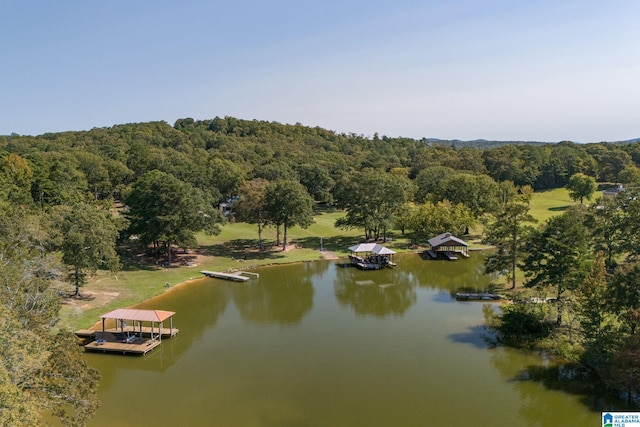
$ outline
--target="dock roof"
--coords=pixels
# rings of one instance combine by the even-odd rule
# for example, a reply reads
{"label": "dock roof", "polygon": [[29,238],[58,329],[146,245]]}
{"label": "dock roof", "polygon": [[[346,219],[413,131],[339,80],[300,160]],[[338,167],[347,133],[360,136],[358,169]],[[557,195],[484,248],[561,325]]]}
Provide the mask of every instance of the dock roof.
{"label": "dock roof", "polygon": [[131,320],[153,322],[162,322],[176,314],[175,312],[159,310],[129,309],[121,309],[116,309],[101,316],[102,319],[114,319]]}
{"label": "dock roof", "polygon": [[389,255],[397,253],[390,249],[378,244],[374,243],[362,243],[357,245],[349,247],[349,250],[355,253],[366,252],[370,252],[374,253],[378,255]]}
{"label": "dock roof", "polygon": [[447,246],[463,246],[465,247],[469,245],[462,240],[454,236],[449,233],[444,233],[432,238],[428,242],[432,247]]}

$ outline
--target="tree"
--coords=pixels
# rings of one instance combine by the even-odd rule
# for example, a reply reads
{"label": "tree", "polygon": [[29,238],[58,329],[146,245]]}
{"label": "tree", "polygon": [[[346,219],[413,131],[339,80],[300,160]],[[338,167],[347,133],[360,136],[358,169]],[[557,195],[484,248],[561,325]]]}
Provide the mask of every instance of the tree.
{"label": "tree", "polygon": [[610,309],[620,317],[623,323],[623,327],[626,332],[630,334],[634,334],[640,330],[640,288],[638,285],[640,278],[640,263],[636,262],[632,262],[618,267],[612,275],[610,282]]}
{"label": "tree", "polygon": [[640,334],[633,334],[625,342],[614,351],[611,357],[608,374],[605,378],[608,384],[618,390],[624,391],[628,402],[631,403],[633,397],[640,395]]}
{"label": "tree", "polygon": [[582,341],[584,349],[583,360],[587,365],[597,369],[604,367],[607,363],[613,350],[618,344],[620,333],[620,323],[609,305],[610,301],[607,285],[605,264],[603,254],[599,252],[591,269],[577,292],[578,300],[578,309],[582,334]]}
{"label": "tree", "polygon": [[333,197],[331,191],[335,184],[326,167],[313,163],[315,164],[302,164],[297,169],[301,184],[305,186],[310,195],[318,202],[325,202],[330,205],[333,201]]}
{"label": "tree", "polygon": [[625,241],[628,235],[633,230],[627,230],[627,214],[622,204],[623,198],[618,198],[614,199],[607,197],[603,197],[598,202],[591,205],[587,214],[586,221],[586,227],[590,231],[595,251],[600,251],[604,252],[605,265],[608,270],[612,270],[616,263],[616,257],[622,254]]}
{"label": "tree", "polygon": [[259,250],[263,250],[262,233],[263,228],[268,224],[267,199],[267,190],[269,182],[260,178],[245,182],[241,185],[238,192],[239,198],[232,206],[234,212],[235,218],[240,221],[258,225]]}
{"label": "tree", "polygon": [[266,196],[266,206],[269,220],[277,226],[283,225],[283,250],[286,250],[287,240],[287,229],[296,225],[306,228],[313,223],[313,200],[302,184],[296,181],[283,180],[274,182],[267,187]]}
{"label": "tree", "polygon": [[442,166],[437,166],[435,167],[430,167],[422,169],[418,174],[415,180],[417,187],[415,198],[418,203],[425,201],[430,194],[440,194],[444,193],[443,184],[450,177],[457,173],[454,169]]}
{"label": "tree", "polygon": [[33,178],[33,171],[26,159],[16,154],[10,154],[3,159],[0,170],[0,176],[4,175],[6,178],[2,186],[2,191],[6,193],[6,198],[9,203],[26,205],[32,203],[30,191]]}
{"label": "tree", "polygon": [[619,181],[623,184],[630,186],[640,186],[640,168],[634,165],[629,165],[622,170],[619,175]]}
{"label": "tree", "polygon": [[488,256],[485,260],[485,271],[488,273],[507,271],[507,278],[511,280],[512,285],[512,289],[516,289],[516,273],[517,263],[525,242],[527,233],[531,232],[532,227],[526,223],[532,223],[537,221],[529,213],[529,204],[522,200],[516,199],[510,201],[505,204],[502,212],[496,216],[495,220],[489,225],[485,231],[485,238],[487,242],[497,247],[497,251]]}
{"label": "tree", "polygon": [[39,217],[28,215],[19,209],[0,212],[0,426],[25,425],[42,425],[41,413],[49,412],[66,426],[83,426],[98,408],[97,389],[99,375],[97,370],[88,366],[82,356],[82,351],[72,333],[66,330],[54,333],[52,329],[59,318],[60,298],[52,284],[61,274],[55,258],[46,253],[46,243],[49,238],[46,225]]}
{"label": "tree", "polygon": [[417,240],[428,239],[438,234],[448,231],[457,234],[463,234],[466,227],[474,223],[474,219],[470,209],[461,204],[454,205],[450,202],[445,200],[437,203],[428,202],[415,206],[413,213],[409,221],[409,227],[414,233],[414,238]]}
{"label": "tree", "polygon": [[69,213],[63,216],[61,231],[62,242],[60,248],[62,252],[62,262],[70,267],[69,279],[75,287],[75,295],[78,296],[80,287],[86,283],[88,273],[95,273],[99,267],[105,267],[114,273],[119,269],[119,258],[115,249],[115,245],[120,229],[124,228],[122,223],[118,223],[109,212],[103,211],[93,205],[86,203],[79,203],[74,205]]}
{"label": "tree", "polygon": [[582,205],[583,199],[586,198],[590,200],[593,194],[597,189],[597,187],[595,179],[582,173],[577,173],[572,175],[566,187],[569,191],[569,194],[572,200],[577,201],[579,200]]}
{"label": "tree", "polygon": [[218,234],[220,230],[218,226],[223,220],[221,213],[213,207],[214,202],[200,190],[164,172],[155,170],[145,174],[136,181],[125,196],[125,202],[129,207],[127,218],[131,221],[129,229],[130,233],[137,236],[142,244],[158,246],[159,242],[164,242],[167,253],[168,264],[171,265],[171,248],[173,244],[184,248],[197,246],[195,232],[204,231],[208,234]]}
{"label": "tree", "polygon": [[363,228],[365,232],[365,238],[377,240],[382,236],[386,239],[387,231],[393,227],[395,215],[403,204],[411,200],[415,191],[412,182],[406,177],[394,175],[373,169],[366,169],[355,175],[346,176],[338,183],[336,191],[336,198],[338,205],[346,210],[346,215],[336,221],[336,226],[340,228]]}
{"label": "tree", "polygon": [[208,162],[207,171],[212,186],[216,188],[221,193],[225,200],[236,194],[238,188],[244,180],[244,171],[235,163],[225,159],[213,158]]}
{"label": "tree", "polygon": [[584,277],[585,272],[586,258],[588,251],[588,235],[583,223],[583,210],[573,208],[558,216],[551,217],[541,230],[534,230],[529,236],[526,243],[528,252],[520,266],[528,279],[525,284],[528,287],[542,287],[551,286],[556,288],[557,320],[558,325],[562,324],[563,294],[567,289],[574,289],[578,287]]}
{"label": "tree", "polygon": [[439,192],[432,193],[433,201],[448,200],[454,204],[462,203],[470,209],[476,219],[487,213],[495,212],[499,207],[502,200],[502,196],[499,185],[490,177],[486,175],[474,175],[466,173],[459,173],[451,176],[441,184]]}
{"label": "tree", "polygon": [[610,148],[609,150],[605,150],[597,159],[599,167],[599,181],[613,182],[615,183],[619,182],[619,175],[626,167],[632,164],[632,159],[630,155],[621,149],[615,148]]}

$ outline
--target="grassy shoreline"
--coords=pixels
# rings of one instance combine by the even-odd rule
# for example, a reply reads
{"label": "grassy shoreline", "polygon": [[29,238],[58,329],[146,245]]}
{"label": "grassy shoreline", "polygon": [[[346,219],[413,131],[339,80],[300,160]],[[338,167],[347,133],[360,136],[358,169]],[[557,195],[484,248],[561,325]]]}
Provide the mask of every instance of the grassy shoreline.
{"label": "grassy shoreline", "polygon": [[[348,247],[360,241],[363,236],[361,230],[341,230],[334,227],[335,220],[345,214],[341,211],[317,214],[314,223],[307,229],[293,228],[289,230],[287,251],[283,251],[281,247],[274,247],[275,229],[264,229],[265,251],[257,250],[257,226],[243,223],[226,224],[218,236],[198,235],[199,249],[176,255],[176,261],[171,268],[166,268],[150,259],[134,254],[123,260],[123,270],[116,275],[100,270],[82,290],[83,299],[66,299],[60,314],[59,327],[73,330],[91,327],[98,321],[101,314],[116,308],[134,306],[151,298],[162,295],[178,286],[184,286],[201,277],[200,270],[228,271],[254,268],[271,265],[321,260],[325,257],[322,252],[344,258],[348,255]],[[551,216],[562,213],[567,207],[573,204],[565,188],[535,193],[531,205],[531,212],[541,223]],[[408,239],[395,230],[393,240],[384,244],[398,252],[415,251]],[[483,249],[477,234],[472,242],[472,249]],[[64,287],[63,292],[69,291]],[[184,265],[178,266],[181,261]]]}

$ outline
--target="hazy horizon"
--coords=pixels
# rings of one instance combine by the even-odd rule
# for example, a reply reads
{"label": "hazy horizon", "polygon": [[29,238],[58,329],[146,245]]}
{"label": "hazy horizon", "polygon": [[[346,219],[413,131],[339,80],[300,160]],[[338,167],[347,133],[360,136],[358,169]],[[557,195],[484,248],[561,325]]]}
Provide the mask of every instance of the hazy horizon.
{"label": "hazy horizon", "polygon": [[505,0],[397,1],[330,0],[315,5],[292,0],[226,2],[195,0],[184,5],[166,0],[129,2],[81,3],[62,0],[57,2],[8,1],[0,5],[0,44],[5,60],[0,72],[0,135],[86,130],[126,123],[164,120],[171,124],[185,116],[200,120],[226,116],[317,126],[340,133],[438,139],[556,142],[566,140],[578,142],[623,141],[640,137],[636,112],[640,110],[640,25],[640,3],[617,0],[606,2],[568,0],[564,1],[510,2]]}

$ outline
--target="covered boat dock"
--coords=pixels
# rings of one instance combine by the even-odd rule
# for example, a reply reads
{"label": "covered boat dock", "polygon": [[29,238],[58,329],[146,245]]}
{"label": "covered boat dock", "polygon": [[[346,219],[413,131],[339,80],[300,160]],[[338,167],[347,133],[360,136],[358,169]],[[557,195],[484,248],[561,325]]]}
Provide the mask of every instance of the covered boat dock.
{"label": "covered boat dock", "polygon": [[450,233],[444,233],[432,238],[428,241],[430,248],[423,252],[432,259],[458,260],[458,256],[468,257],[468,244],[462,240],[454,236]]}
{"label": "covered boat dock", "polygon": [[[387,266],[392,267],[397,265],[392,260],[392,256],[397,253],[390,249],[375,243],[362,243],[348,248],[352,252],[349,256],[351,263],[362,270],[377,270]],[[364,253],[364,256],[359,255]]]}
{"label": "covered boat dock", "polygon": [[[173,320],[174,312],[159,310],[127,309],[116,309],[101,316],[102,320],[102,330],[86,331],[76,331],[76,336],[87,338],[96,338],[84,346],[86,351],[115,352],[125,354],[145,354],[160,345],[163,337],[173,337],[180,331],[173,327]],[[107,321],[114,321],[114,327],[106,328]],[[169,328],[165,328],[163,323],[169,319]]]}

